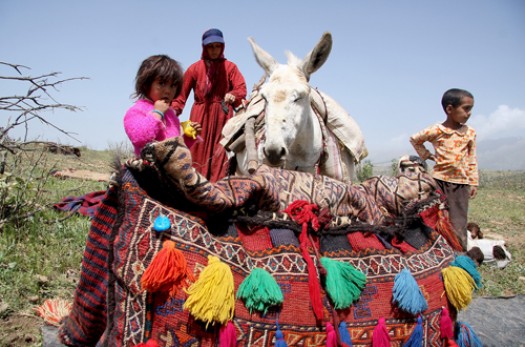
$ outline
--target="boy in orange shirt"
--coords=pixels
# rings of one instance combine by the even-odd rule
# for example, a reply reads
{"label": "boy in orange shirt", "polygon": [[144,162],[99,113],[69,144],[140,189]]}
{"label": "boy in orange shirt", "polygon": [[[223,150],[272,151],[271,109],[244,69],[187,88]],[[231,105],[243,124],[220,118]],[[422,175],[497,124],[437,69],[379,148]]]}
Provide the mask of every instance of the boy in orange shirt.
{"label": "boy in orange shirt", "polygon": [[[466,125],[474,105],[474,98],[472,94],[465,90],[453,88],[445,92],[441,102],[447,117],[443,123],[433,125],[417,133],[410,138],[411,143],[418,154],[423,160],[429,159],[436,163],[433,169],[433,175],[447,199],[447,207],[451,223],[465,252],[467,248],[467,223],[469,199],[475,197],[479,180],[478,167],[476,155],[476,133],[474,129]],[[434,153],[429,152],[423,143],[430,142],[434,148]]]}

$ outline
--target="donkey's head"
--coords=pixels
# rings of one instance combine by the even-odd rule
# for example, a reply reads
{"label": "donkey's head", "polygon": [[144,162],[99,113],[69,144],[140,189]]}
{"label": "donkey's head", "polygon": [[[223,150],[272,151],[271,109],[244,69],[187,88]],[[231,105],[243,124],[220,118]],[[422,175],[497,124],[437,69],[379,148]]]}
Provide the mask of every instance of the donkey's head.
{"label": "donkey's head", "polygon": [[330,33],[325,33],[311,52],[310,51],[302,61],[287,51],[288,61],[286,65],[280,64],[269,54],[257,45],[253,39],[249,39],[253,52],[258,63],[265,71],[268,76],[268,81],[260,88],[260,94],[266,102],[265,114],[266,134],[266,140],[262,151],[266,160],[270,165],[279,166],[286,163],[290,166],[301,166],[310,165],[318,160],[322,146],[322,136],[319,124],[311,106],[309,81],[311,74],[320,68],[326,60],[331,50],[332,38]]}

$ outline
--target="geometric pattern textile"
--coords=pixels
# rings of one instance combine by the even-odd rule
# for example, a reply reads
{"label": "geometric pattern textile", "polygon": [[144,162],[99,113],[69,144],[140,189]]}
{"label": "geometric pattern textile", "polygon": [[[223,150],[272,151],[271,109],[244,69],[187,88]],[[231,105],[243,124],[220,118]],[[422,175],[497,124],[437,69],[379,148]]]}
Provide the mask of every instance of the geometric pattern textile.
{"label": "geometric pattern textile", "polygon": [[[422,313],[424,346],[441,346],[439,323],[441,308],[448,305],[440,270],[449,265],[454,257],[454,251],[438,233],[431,229],[426,236],[426,242],[415,251],[403,252],[399,248],[382,246],[381,242],[370,243],[375,247],[364,247],[356,241],[370,236],[369,232],[354,232],[359,238],[348,238],[349,247],[325,247],[321,255],[352,264],[367,275],[367,283],[358,300],[349,309],[334,311],[325,292],[322,292],[324,323],[318,325],[310,304],[307,267],[296,241],[283,242],[289,235],[274,246],[271,239],[279,239],[273,234],[279,229],[259,228],[238,224],[226,226],[223,233],[210,233],[208,226],[211,222],[193,211],[194,205],[181,203],[182,197],[174,193],[170,197],[157,188],[159,183],[151,176],[124,170],[119,187],[110,188],[92,222],[83,256],[81,276],[75,295],[73,309],[60,328],[60,337],[65,344],[88,346],[134,346],[152,337],[162,346],[218,346],[218,325],[206,327],[203,323],[193,319],[183,307],[187,295],[181,290],[173,297],[160,293],[151,294],[142,290],[140,283],[142,275],[165,240],[171,240],[184,255],[191,271],[197,276],[207,264],[208,255],[216,256],[231,268],[234,277],[235,291],[254,268],[263,268],[274,276],[284,295],[283,306],[277,311],[269,311],[264,317],[259,313],[250,313],[241,300],[236,300],[233,322],[237,337],[237,346],[273,347],[278,322],[288,346],[326,346],[326,324],[334,314],[346,322],[354,346],[367,346],[371,344],[372,332],[381,316],[385,318],[392,346],[400,346],[408,339],[417,322],[417,317],[400,310],[392,303],[392,290],[395,276],[403,269],[409,269],[416,280],[428,304],[428,309]],[[168,217],[172,226],[161,234],[153,229],[154,220],[161,215]],[[331,243],[325,238],[323,243]]]}

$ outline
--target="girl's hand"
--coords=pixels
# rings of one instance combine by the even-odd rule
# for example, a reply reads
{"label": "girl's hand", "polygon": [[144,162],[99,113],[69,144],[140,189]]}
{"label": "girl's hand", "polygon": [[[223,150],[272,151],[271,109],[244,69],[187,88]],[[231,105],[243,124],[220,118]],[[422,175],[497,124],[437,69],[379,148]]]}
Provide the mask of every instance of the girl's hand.
{"label": "girl's hand", "polygon": [[196,122],[191,122],[191,126],[195,129],[197,136],[201,134],[202,130],[202,127],[200,123]]}
{"label": "girl's hand", "polygon": [[158,99],[160,100],[155,101],[154,106],[155,109],[164,113],[169,109],[170,105],[170,103],[166,100],[162,99]]}

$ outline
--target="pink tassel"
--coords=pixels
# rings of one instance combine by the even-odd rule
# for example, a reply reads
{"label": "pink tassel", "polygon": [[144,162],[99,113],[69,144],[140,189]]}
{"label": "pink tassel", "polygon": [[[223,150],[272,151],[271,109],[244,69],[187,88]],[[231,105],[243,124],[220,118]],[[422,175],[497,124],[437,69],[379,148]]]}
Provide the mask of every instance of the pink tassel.
{"label": "pink tassel", "polygon": [[440,333],[441,339],[446,339],[444,338],[453,339],[454,337],[454,333],[453,324],[447,308],[443,307],[442,309],[440,321]]}
{"label": "pink tassel", "polygon": [[390,337],[387,330],[385,318],[381,317],[378,321],[378,323],[376,327],[375,327],[373,331],[372,342],[372,347],[390,347]]}
{"label": "pink tassel", "polygon": [[326,342],[326,347],[338,347],[337,335],[333,326],[331,323],[327,322],[326,325],[326,335],[327,333]]}
{"label": "pink tassel", "polygon": [[232,322],[230,321],[225,325],[227,326],[222,326],[220,330],[219,343],[219,347],[236,347],[237,343],[236,332],[235,328]]}

